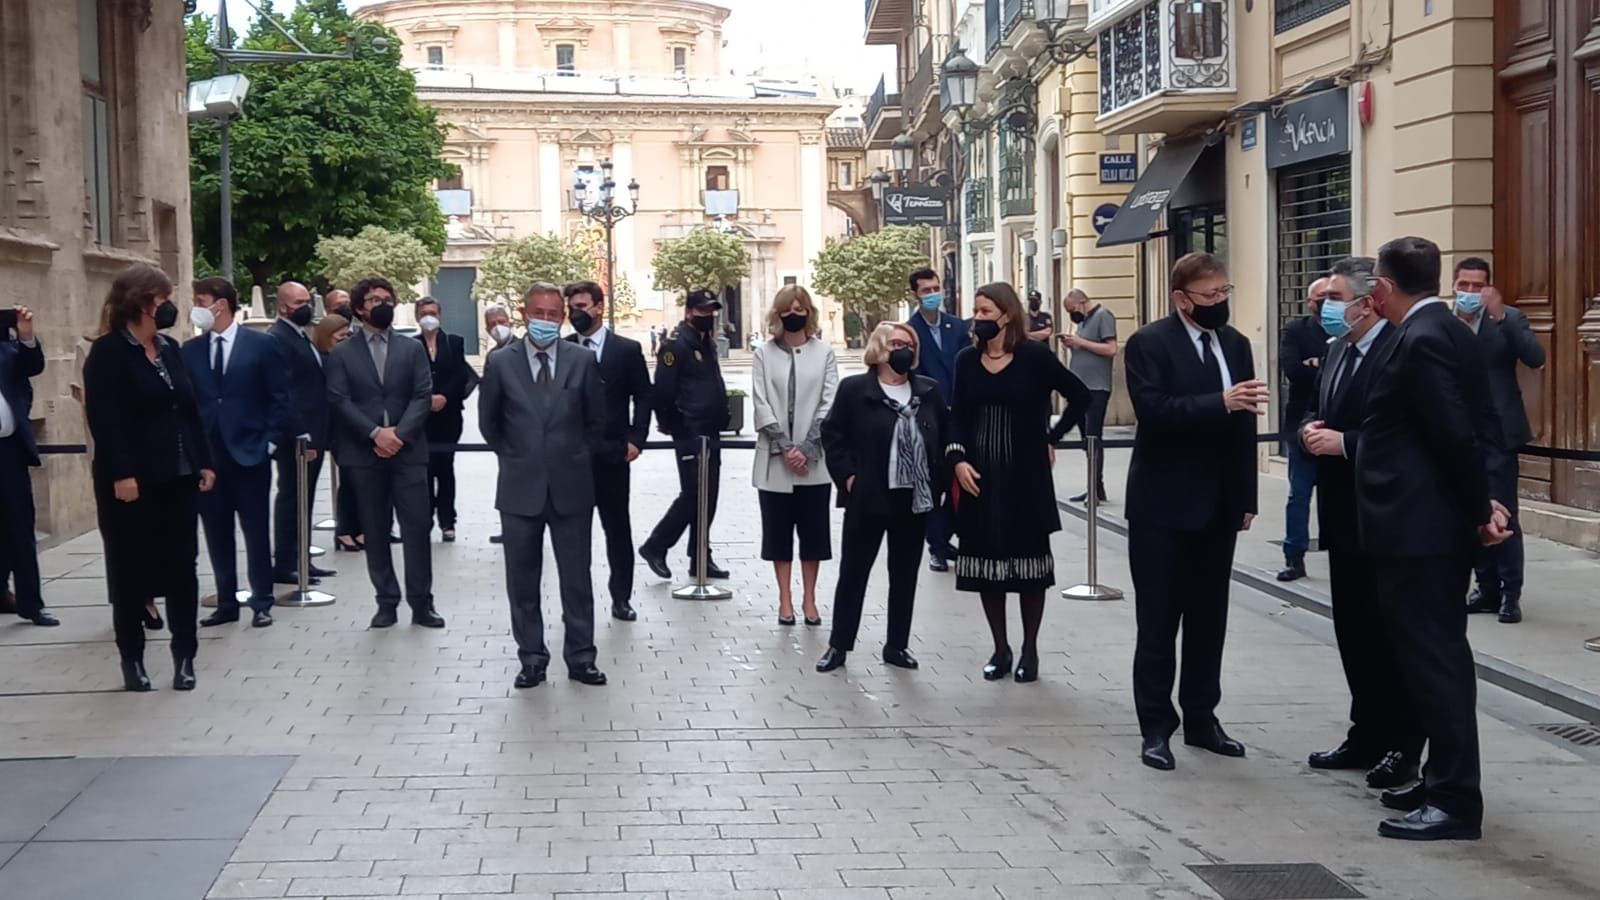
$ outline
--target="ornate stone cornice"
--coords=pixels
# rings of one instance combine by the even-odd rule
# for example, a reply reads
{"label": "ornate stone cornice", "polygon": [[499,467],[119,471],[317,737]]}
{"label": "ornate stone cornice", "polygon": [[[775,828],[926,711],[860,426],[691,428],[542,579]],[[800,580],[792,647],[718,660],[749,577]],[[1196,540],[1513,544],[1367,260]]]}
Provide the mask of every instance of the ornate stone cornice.
{"label": "ornate stone cornice", "polygon": [[575,97],[569,102],[551,102],[547,99],[524,103],[425,100],[438,110],[442,119],[448,123],[472,122],[476,128],[517,127],[537,129],[542,139],[557,140],[560,130],[567,127],[589,131],[609,130],[614,134],[624,131],[658,129],[681,130],[688,136],[692,130],[708,122],[737,124],[748,130],[742,131],[743,141],[712,141],[716,146],[756,142],[752,135],[763,128],[780,128],[823,134],[825,115],[816,109],[765,107],[746,102],[736,106],[688,108],[680,106],[590,104],[586,98]]}
{"label": "ornate stone cornice", "polygon": [[456,25],[434,20],[426,20],[409,27],[407,31],[417,43],[438,43],[448,47],[453,47],[455,36],[459,29]]}
{"label": "ornate stone cornice", "polygon": [[537,29],[543,45],[548,48],[559,42],[573,41],[581,48],[586,48],[593,26],[582,20],[572,16],[560,16],[538,24]]}

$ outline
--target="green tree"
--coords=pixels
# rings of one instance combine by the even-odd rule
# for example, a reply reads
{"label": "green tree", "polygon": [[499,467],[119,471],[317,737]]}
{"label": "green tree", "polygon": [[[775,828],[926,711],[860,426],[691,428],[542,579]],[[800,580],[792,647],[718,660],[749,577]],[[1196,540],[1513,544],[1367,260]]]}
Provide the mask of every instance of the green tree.
{"label": "green tree", "polygon": [[384,277],[393,283],[400,301],[411,302],[418,298],[413,285],[436,274],[440,267],[441,255],[412,235],[369,224],[353,237],[330,237],[321,239],[316,246],[316,258],[321,264],[319,271],[328,284],[349,290],[356,282],[369,277]]}
{"label": "green tree", "polygon": [[906,279],[911,271],[928,265],[928,231],[925,227],[889,226],[878,231],[842,241],[831,240],[814,261],[815,273],[813,284],[818,291],[843,303],[869,321],[869,328],[886,317],[896,314],[906,302]]}
{"label": "green tree", "polygon": [[[399,66],[401,39],[380,25],[352,18],[341,0],[304,0],[289,13],[278,13],[268,3],[262,9],[313,52],[343,54],[356,47],[354,59],[237,67],[252,81],[243,112],[231,125],[234,243],[237,266],[254,284],[268,284],[316,270],[316,246],[323,237],[354,236],[369,224],[411,234],[439,254],[446,243],[443,218],[431,190],[435,181],[456,171],[441,159],[445,133],[433,110],[418,103],[414,75]],[[197,121],[190,124],[192,211],[197,256],[220,261],[219,129],[214,121]],[[215,75],[218,60],[208,47],[215,24],[209,16],[192,15],[185,35],[190,79]],[[261,50],[299,49],[260,17],[254,21],[239,46]],[[372,43],[381,36],[389,43],[379,54]]]}
{"label": "green tree", "polygon": [[704,288],[719,293],[726,288],[736,286],[750,272],[750,257],[747,249],[737,236],[708,228],[699,228],[682,238],[661,242],[653,258],[655,290],[684,294],[693,289]]}
{"label": "green tree", "polygon": [[577,240],[563,238],[553,235],[533,235],[499,242],[488,250],[479,266],[473,292],[474,299],[505,304],[514,311],[520,310],[521,300],[529,286],[535,282],[544,281],[559,285],[592,278],[595,268],[593,255]]}

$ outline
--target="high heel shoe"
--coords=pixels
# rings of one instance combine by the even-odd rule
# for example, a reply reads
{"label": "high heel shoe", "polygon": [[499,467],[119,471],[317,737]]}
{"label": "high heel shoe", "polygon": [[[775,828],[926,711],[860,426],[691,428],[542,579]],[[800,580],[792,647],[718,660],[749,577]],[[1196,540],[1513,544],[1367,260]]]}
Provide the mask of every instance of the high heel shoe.
{"label": "high heel shoe", "polygon": [[173,686],[176,691],[191,691],[195,689],[196,683],[193,658],[182,658],[174,657],[174,679]]}
{"label": "high heel shoe", "polygon": [[1038,659],[1036,651],[1030,652],[1024,651],[1020,656],[1014,675],[1015,682],[1024,683],[1038,681]]}
{"label": "high heel shoe", "polygon": [[995,652],[983,669],[983,678],[987,681],[994,681],[1002,679],[1010,672],[1013,659],[1011,649],[1007,648]]}
{"label": "high heel shoe", "polygon": [[153,690],[148,674],[142,661],[123,660],[121,665],[126,690],[132,692],[148,692]]}
{"label": "high heel shoe", "polygon": [[[802,615],[805,625],[809,627],[819,627],[822,623],[822,619],[820,615],[813,616],[809,615],[804,615],[804,611],[802,608]],[[814,601],[811,605],[815,607]]]}
{"label": "high heel shoe", "polygon": [[349,535],[340,535],[336,537],[335,548],[336,552],[347,552],[354,553],[359,552],[363,549],[362,545]]}
{"label": "high heel shoe", "polygon": [[797,620],[793,615],[786,617],[779,615],[776,620],[780,626],[791,627],[795,625]]}
{"label": "high heel shoe", "polygon": [[147,606],[144,611],[142,622],[145,629],[151,631],[161,631],[164,627],[164,621],[158,610],[152,613],[152,607]]}

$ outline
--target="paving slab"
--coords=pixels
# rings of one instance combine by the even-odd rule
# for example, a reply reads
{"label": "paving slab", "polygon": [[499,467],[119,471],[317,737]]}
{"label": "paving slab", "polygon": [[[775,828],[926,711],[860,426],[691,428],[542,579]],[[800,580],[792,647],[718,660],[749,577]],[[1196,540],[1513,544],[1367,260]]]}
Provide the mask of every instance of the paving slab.
{"label": "paving slab", "polygon": [[113,763],[107,759],[30,759],[0,760],[0,842],[26,842],[32,839],[77,796]]}
{"label": "paving slab", "polygon": [[102,898],[121,900],[187,900],[204,896],[236,845],[234,840],[145,841],[31,842],[0,869],[0,900],[98,900]]}
{"label": "paving slab", "polygon": [[204,757],[125,758],[114,761],[45,827],[35,840],[56,842],[154,839],[172,840],[243,837],[293,759],[273,756],[244,756],[228,758]]}

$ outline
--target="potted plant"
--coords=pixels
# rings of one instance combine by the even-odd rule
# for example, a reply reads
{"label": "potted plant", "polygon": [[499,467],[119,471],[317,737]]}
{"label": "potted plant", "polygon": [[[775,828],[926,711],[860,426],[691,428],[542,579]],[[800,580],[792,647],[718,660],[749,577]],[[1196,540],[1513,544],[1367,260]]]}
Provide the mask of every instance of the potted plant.
{"label": "potted plant", "polygon": [[848,310],[845,315],[844,322],[844,330],[846,338],[846,346],[850,349],[859,349],[862,345],[861,337],[863,329],[863,324],[860,314],[853,310]]}
{"label": "potted plant", "polygon": [[735,388],[727,390],[727,394],[729,410],[729,422],[724,431],[736,433],[741,433],[744,426],[744,417],[745,399],[748,395],[744,390]]}

